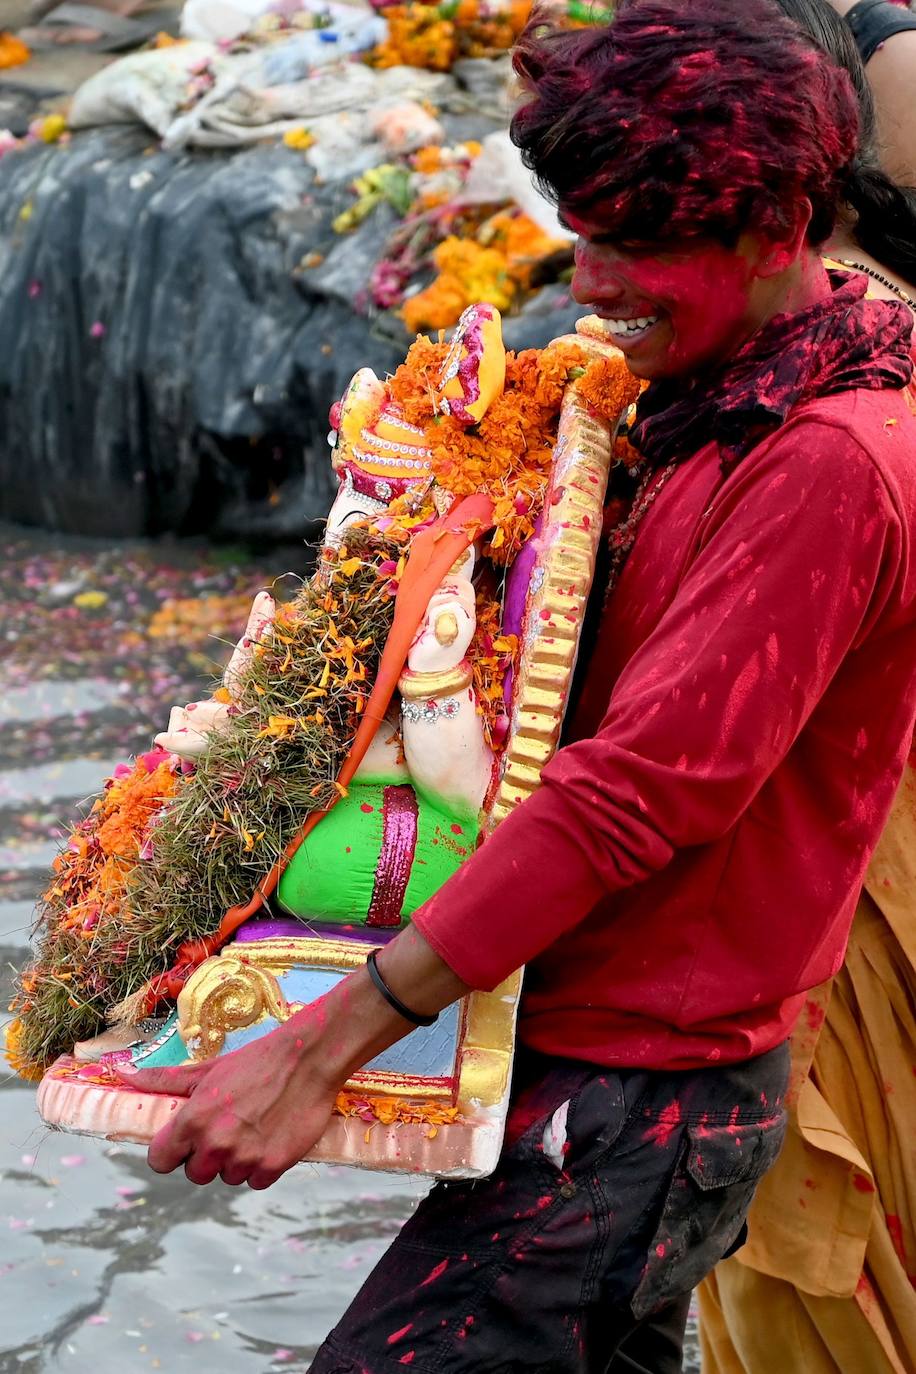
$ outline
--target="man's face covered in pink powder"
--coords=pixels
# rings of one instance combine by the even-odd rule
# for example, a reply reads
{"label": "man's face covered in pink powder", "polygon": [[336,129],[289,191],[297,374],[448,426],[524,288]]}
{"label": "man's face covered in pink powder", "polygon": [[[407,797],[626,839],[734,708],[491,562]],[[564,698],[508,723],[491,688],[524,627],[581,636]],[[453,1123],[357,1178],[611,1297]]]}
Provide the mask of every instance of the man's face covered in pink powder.
{"label": "man's face covered in pink powder", "polygon": [[607,324],[608,331],[625,354],[632,373],[649,380],[699,375],[727,360],[760,326],[769,314],[770,299],[756,271],[762,248],[751,236],[744,236],[734,249],[706,240],[696,240],[677,250],[654,247],[631,247],[609,242],[598,218],[588,218],[566,211],[563,219],[579,237],[572,294],[580,304],[591,307]]}

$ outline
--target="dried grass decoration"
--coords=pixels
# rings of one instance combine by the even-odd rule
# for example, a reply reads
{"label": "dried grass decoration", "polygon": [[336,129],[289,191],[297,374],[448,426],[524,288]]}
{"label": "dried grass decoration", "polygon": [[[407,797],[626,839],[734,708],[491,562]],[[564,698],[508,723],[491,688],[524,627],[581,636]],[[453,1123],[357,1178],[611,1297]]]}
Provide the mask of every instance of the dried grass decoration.
{"label": "dried grass decoration", "polygon": [[78,1041],[104,1031],[107,1012],[164,969],[183,942],[211,935],[229,907],[245,901],[309,814],[325,808],[335,795],[335,778],[352,742],[393,616],[391,567],[402,549],[395,539],[350,529],[347,547],[326,556],[324,569],[290,602],[278,607],[272,635],[259,644],[234,696],[227,730],[213,738],[192,773],[176,773],[173,756],[154,751],[109,784],[56,860],[54,880],[41,901],[37,926],[40,936],[37,960],[22,974],[8,1046],[13,1067],[25,1076],[35,1076]]}
{"label": "dried grass decoration", "polygon": [[[189,967],[219,947],[223,916],[248,902],[309,817],[327,808],[343,790],[336,780],[349,752],[394,618],[394,599],[413,532],[436,515],[431,488],[397,497],[369,527],[351,526],[339,554],[328,550],[321,570],[288,605],[278,607],[274,626],[229,694],[223,687],[215,695],[230,704],[228,728],[213,737],[192,772],[181,768],[176,757],[157,750],[119,771],[60,853],[38,914],[39,956],[22,976],[7,1034],[8,1058],[19,1073],[34,1077],[74,1044],[102,1032],[108,1020],[136,1025],[170,989],[168,971],[196,941],[198,954]],[[509,565],[533,532],[547,493],[563,395],[571,380],[594,411],[615,422],[640,390],[621,356],[596,356],[577,340],[561,339],[546,348],[507,356],[506,387],[479,424],[468,429],[435,411],[433,379],[440,373],[449,345],[419,338],[387,386],[407,421],[422,429],[435,483],[456,498],[486,497],[490,510],[482,550],[496,567]],[[481,588],[474,650],[476,691],[487,737],[497,750],[504,741],[502,683],[518,652],[516,638],[500,634],[500,605]]]}

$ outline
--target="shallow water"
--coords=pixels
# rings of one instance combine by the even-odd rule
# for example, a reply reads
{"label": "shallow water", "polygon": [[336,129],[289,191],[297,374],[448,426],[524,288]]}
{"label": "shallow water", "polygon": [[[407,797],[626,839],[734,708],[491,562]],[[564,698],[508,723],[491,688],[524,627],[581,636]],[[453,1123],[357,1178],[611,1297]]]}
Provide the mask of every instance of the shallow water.
{"label": "shallow water", "polygon": [[[0,1084],[0,1374],[135,1374],[149,1370],[252,1374],[307,1369],[312,1353],[426,1188],[422,1180],[336,1169],[301,1167],[264,1194],[223,1187],[193,1188],[181,1177],[160,1178],[147,1170],[142,1149],[50,1133],[37,1118],[32,1087],[7,1076]],[[307,565],[302,549],[271,554],[261,562],[185,546],[99,546],[0,528],[0,636],[8,650],[0,662],[0,966],[4,994],[27,951],[32,907],[61,834],[74,819],[76,803],[94,791],[119,759],[148,746],[151,734],[166,723],[169,705],[203,695],[225,645],[207,638],[207,625],[228,634],[210,614],[191,626],[169,610],[177,598],[201,597],[201,606],[223,605],[216,598],[236,597],[240,607],[270,576]],[[700,1368],[692,1353],[685,1369]]]}

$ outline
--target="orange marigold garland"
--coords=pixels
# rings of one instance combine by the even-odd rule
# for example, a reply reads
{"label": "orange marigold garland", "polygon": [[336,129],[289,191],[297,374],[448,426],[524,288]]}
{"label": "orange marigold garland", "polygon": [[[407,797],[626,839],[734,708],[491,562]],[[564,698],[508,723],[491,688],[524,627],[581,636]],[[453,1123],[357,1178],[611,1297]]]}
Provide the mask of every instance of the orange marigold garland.
{"label": "orange marigold garland", "polygon": [[377,1124],[419,1124],[427,1126],[427,1138],[432,1139],[438,1134],[438,1126],[452,1124],[461,1119],[458,1109],[433,1100],[415,1100],[397,1097],[383,1097],[357,1091],[351,1090],[338,1092],[334,1105],[334,1113],[349,1119],[357,1119],[367,1123],[366,1140],[370,1137],[371,1130]]}
{"label": "orange marigold garland", "polygon": [[406,300],[400,312],[408,331],[447,329],[455,324],[465,308],[476,301],[485,300],[504,313],[510,309],[518,296],[529,289],[532,271],[538,262],[565,245],[564,241],[552,237],[521,211],[505,211],[493,216],[482,224],[473,238],[447,236],[432,253],[437,275],[427,287]]}
{"label": "orange marigold garland", "polygon": [[[44,1070],[32,1060],[30,1056],[22,1052],[21,1045],[24,1026],[21,1018],[17,1017],[5,1027],[5,1036],[4,1055],[14,1072],[27,1081],[40,1081]],[[18,1005],[14,1002],[9,1010],[16,1010]]]}
{"label": "orange marigold garland", "polygon": [[548,487],[558,417],[566,387],[572,378],[595,411],[614,422],[639,393],[639,383],[627,369],[623,358],[593,358],[584,344],[564,339],[543,349],[507,355],[505,388],[478,425],[465,430],[454,419],[435,415],[432,399],[434,384],[448,351],[448,345],[420,337],[388,385],[393,399],[400,405],[407,421],[424,429],[424,441],[432,450],[432,468],[438,482],[456,497],[484,490],[494,502],[494,531],[484,551],[498,564],[510,564],[532,533]]}
{"label": "orange marigold garland", "polygon": [[477,710],[482,719],[486,739],[491,748],[498,753],[505,746],[509,725],[505,701],[505,686],[507,674],[517,668],[519,652],[519,641],[517,635],[504,635],[501,630],[501,606],[497,600],[482,594],[477,597],[477,623],[472,653],[473,683],[478,703]]}
{"label": "orange marigold garland", "polygon": [[125,954],[131,938],[131,916],[127,900],[128,887],[157,819],[180,785],[174,758],[158,749],[116,769],[86,818],[78,824],[53,864],[53,880],[40,901],[38,923],[43,935],[39,957],[25,972],[11,1010],[19,1015],[6,1032],[6,1057],[22,1077],[39,1077],[45,1059],[38,1046],[48,1021],[60,1022],[63,1036],[76,1040],[87,1023],[103,1024],[107,988],[104,966],[93,961],[93,944],[107,931],[118,928]]}
{"label": "orange marigold garland", "polygon": [[389,26],[388,39],[373,51],[368,60],[373,66],[385,68],[403,65],[441,71],[448,71],[459,58],[486,58],[508,50],[526,24],[532,8],[531,0],[515,0],[503,9],[482,6],[475,0],[449,0],[439,5],[409,1],[408,3],[386,6],[384,14]]}

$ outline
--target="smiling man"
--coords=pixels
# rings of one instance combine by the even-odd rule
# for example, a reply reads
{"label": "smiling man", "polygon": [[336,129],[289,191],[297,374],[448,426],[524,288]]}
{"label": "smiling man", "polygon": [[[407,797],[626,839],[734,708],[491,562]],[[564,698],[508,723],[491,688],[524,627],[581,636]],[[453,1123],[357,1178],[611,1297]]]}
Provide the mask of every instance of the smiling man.
{"label": "smiling man", "polygon": [[394,1371],[672,1371],[680,1367],[679,1332],[654,1331],[651,1354],[641,1343],[647,1318],[688,1291],[739,1240],[755,1185],[780,1149],[788,1068],[786,1040],[810,989],[839,968],[864,871],[900,778],[916,711],[916,440],[906,401],[912,316],[904,305],[866,299],[864,278],[827,275],[820,258],[856,155],[857,105],[847,79],[766,0],[632,0],[610,27],[562,34],[534,21],[515,57],[526,94],[512,136],[579,238],[574,295],[601,315],[646,388],[629,438],[637,450],[628,518],[611,532],[607,574],[596,588],[600,621],[569,732],[538,793],[517,810],[378,958],[385,993],[361,970],[274,1033],[268,1060],[263,1042],[201,1067],[135,1075],[132,1084],[194,1094],[149,1152],[154,1169],[184,1167],[190,1179],[268,1186],[319,1137],[347,1073],[470,988],[490,988],[527,962],[517,1081],[506,1146],[495,1176],[479,1184],[439,1184],[409,1222],[312,1364],[316,1374]]}

